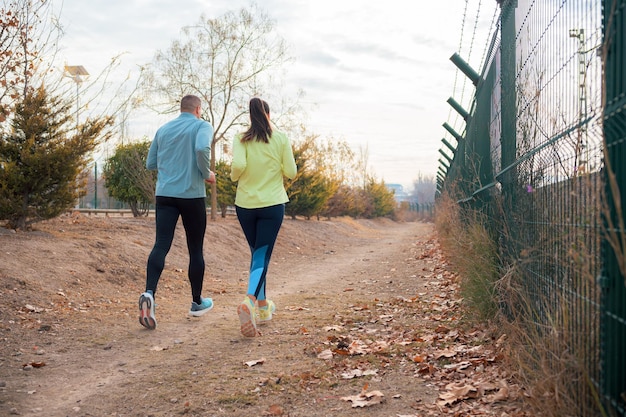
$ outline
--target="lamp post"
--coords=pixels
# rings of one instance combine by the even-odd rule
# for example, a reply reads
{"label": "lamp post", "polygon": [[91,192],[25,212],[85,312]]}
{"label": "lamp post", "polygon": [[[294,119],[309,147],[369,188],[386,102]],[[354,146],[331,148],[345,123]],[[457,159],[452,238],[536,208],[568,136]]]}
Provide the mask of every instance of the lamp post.
{"label": "lamp post", "polygon": [[76,126],[78,130],[79,118],[79,86],[89,74],[85,68],[81,65],[75,66],[69,66],[65,65],[65,71],[69,77],[73,79],[76,84]]}
{"label": "lamp post", "polygon": [[[79,118],[79,89],[80,85],[89,74],[83,65],[71,66],[66,65],[64,69],[68,77],[73,79],[76,84],[76,134],[78,134]],[[97,203],[97,168],[96,166],[95,188],[96,192],[95,197]],[[77,205],[80,206],[80,204]]]}

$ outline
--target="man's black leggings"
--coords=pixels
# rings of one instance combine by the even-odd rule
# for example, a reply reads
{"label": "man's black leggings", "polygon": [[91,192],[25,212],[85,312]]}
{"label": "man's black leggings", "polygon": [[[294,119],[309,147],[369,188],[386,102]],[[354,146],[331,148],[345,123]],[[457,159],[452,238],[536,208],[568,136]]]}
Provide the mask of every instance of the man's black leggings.
{"label": "man's black leggings", "polygon": [[177,223],[180,215],[184,227],[189,255],[188,277],[190,282],[193,300],[199,302],[202,291],[205,266],[203,254],[203,244],[206,228],[206,213],[205,198],[198,198],[188,199],[156,196],[156,237],[154,246],[148,258],[147,269],[146,291],[151,290],[156,294],[156,288],[165,264],[165,259],[171,247]]}

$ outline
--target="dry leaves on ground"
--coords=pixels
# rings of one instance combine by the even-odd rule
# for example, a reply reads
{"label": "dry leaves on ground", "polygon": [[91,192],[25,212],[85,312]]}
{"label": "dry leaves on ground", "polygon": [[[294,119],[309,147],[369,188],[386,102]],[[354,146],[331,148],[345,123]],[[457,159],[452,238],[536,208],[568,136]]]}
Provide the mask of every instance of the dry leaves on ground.
{"label": "dry leaves on ground", "polygon": [[[360,302],[345,306],[345,310],[335,314],[334,323],[321,328],[326,334],[316,347],[318,359],[325,361],[339,379],[368,378],[374,381],[384,380],[386,369],[394,368],[413,375],[417,382],[433,384],[439,393],[435,404],[416,404],[415,408],[431,412],[455,415],[472,415],[527,416],[519,400],[523,392],[500,367],[503,353],[501,343],[491,339],[488,329],[477,326],[468,328],[463,322],[462,301],[459,297],[458,277],[444,268],[445,263],[436,239],[431,239],[420,253],[415,253],[415,259],[431,260],[434,267],[428,283],[431,291],[418,293],[409,298],[400,296],[390,300],[375,299],[370,302]],[[341,398],[352,403],[352,407],[370,407],[384,402],[385,394],[379,391],[367,392],[365,387],[359,394]]]}

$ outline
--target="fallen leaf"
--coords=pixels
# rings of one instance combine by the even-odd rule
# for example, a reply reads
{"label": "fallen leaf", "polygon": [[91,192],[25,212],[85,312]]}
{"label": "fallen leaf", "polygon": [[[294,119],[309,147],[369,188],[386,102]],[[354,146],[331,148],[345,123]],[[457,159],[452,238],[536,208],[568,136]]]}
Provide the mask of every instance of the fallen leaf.
{"label": "fallen leaf", "polygon": [[288,311],[297,311],[308,310],[310,309],[300,306],[286,306],[284,309]]}
{"label": "fallen leaf", "polygon": [[357,377],[372,375],[376,375],[378,371],[376,370],[369,370],[363,371],[359,369],[355,369],[348,372],[342,373],[341,375],[343,379],[351,379]]}
{"label": "fallen leaf", "polygon": [[447,328],[447,327],[440,325],[435,330],[436,333],[449,333],[450,329]]}
{"label": "fallen leaf", "polygon": [[332,359],[333,355],[332,351],[330,349],[326,349],[318,354],[317,357],[317,358],[321,359],[326,360]]}
{"label": "fallen leaf", "polygon": [[422,363],[425,359],[425,357],[421,355],[417,355],[413,357],[412,360],[417,363]]}
{"label": "fallen leaf", "polygon": [[446,369],[450,369],[463,370],[471,366],[471,362],[469,361],[462,361],[462,362],[451,364],[445,365],[444,368]]}
{"label": "fallen leaf", "polygon": [[367,392],[364,388],[359,395],[354,396],[342,397],[341,399],[345,401],[352,401],[352,408],[363,407],[367,407],[378,404],[382,403],[384,400],[384,394],[379,391],[375,391]]}
{"label": "fallen leaf", "polygon": [[456,356],[457,354],[458,353],[452,350],[448,349],[446,350],[442,350],[434,353],[435,360],[436,359],[438,359],[442,357],[450,358]]}
{"label": "fallen leaf", "polygon": [[377,341],[370,346],[370,352],[376,353],[380,353],[385,351],[389,349],[390,348],[390,344],[388,342],[384,341],[380,340],[382,341]]}
{"label": "fallen leaf", "polygon": [[509,397],[509,391],[508,387],[503,387],[498,390],[498,392],[493,395],[490,399],[491,402],[505,401],[510,398]]}
{"label": "fallen leaf", "polygon": [[369,350],[364,344],[364,343],[359,340],[354,340],[356,341],[351,342],[348,348],[348,351],[350,355],[358,355],[365,354],[369,352]]}
{"label": "fallen leaf", "polygon": [[154,346],[149,350],[154,351],[160,351],[167,350],[167,347]]}
{"label": "fallen leaf", "polygon": [[456,384],[452,383],[446,386],[447,392],[443,393],[439,397],[441,401],[437,401],[437,405],[444,406],[450,405],[462,400],[470,398],[476,398],[478,395],[478,390],[474,386],[470,385],[460,385],[461,383]]}
{"label": "fallen leaf", "polygon": [[270,405],[267,411],[263,412],[262,416],[282,416],[284,415],[284,411],[282,407],[278,405],[274,404]]}
{"label": "fallen leaf", "polygon": [[434,373],[435,372],[435,368],[433,365],[424,363],[425,364],[420,365],[420,366],[417,372],[420,374],[428,374],[430,375]]}
{"label": "fallen leaf", "polygon": [[[481,393],[484,393],[489,391],[493,391],[498,390],[499,386],[493,383],[487,382],[483,382],[478,384],[478,386],[477,386]],[[506,387],[506,383],[500,386],[502,387]]]}
{"label": "fallen leaf", "polygon": [[28,310],[35,313],[40,313],[44,311],[44,309],[42,308],[33,306],[29,304],[26,304],[25,307]]}
{"label": "fallen leaf", "polygon": [[261,359],[254,360],[245,362],[245,366],[246,364],[249,368],[250,367],[257,365],[262,365],[265,361],[266,360],[265,358],[261,358]]}

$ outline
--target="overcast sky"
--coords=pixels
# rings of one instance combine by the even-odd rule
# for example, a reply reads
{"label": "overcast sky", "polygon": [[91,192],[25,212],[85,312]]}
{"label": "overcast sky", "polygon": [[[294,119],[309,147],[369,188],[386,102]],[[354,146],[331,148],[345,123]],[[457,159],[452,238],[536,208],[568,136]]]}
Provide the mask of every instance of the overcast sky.
{"label": "overcast sky", "polygon": [[[471,94],[462,92],[463,79],[449,59],[454,52],[459,52],[478,71],[488,33],[497,5],[493,0],[478,13],[479,0],[468,0],[468,10],[463,0],[439,0],[435,2],[348,0],[265,0],[255,3],[275,21],[275,28],[288,44],[295,62],[287,68],[286,89],[302,89],[306,94],[304,102],[308,114],[307,129],[312,132],[346,141],[356,153],[368,149],[370,174],[389,183],[398,183],[409,189],[419,174],[435,176],[437,170],[441,140],[447,134],[442,126],[452,115],[446,100],[452,96],[464,105]],[[200,14],[216,19],[227,11],[249,6],[251,2],[240,0],[188,0],[181,2],[166,0],[63,0],[60,15],[64,31],[59,56],[67,65],[83,65],[92,75],[101,72],[114,56],[123,53],[124,66],[133,70],[139,65],[149,63],[157,50],[166,50],[172,41],[180,38],[181,27],[197,23]],[[155,118],[154,124],[142,124],[141,132],[130,130],[133,137],[151,137],[162,120]],[[473,35],[476,20],[480,29]]]}

